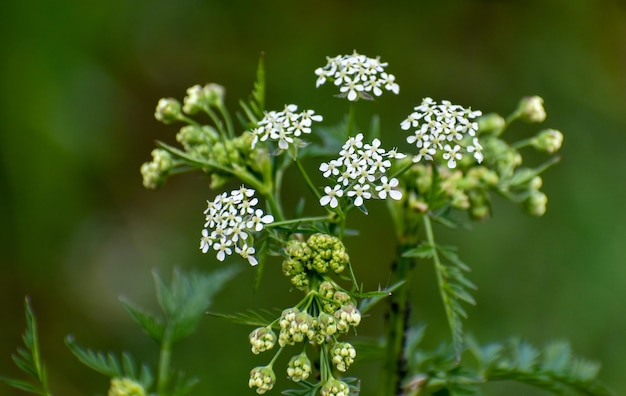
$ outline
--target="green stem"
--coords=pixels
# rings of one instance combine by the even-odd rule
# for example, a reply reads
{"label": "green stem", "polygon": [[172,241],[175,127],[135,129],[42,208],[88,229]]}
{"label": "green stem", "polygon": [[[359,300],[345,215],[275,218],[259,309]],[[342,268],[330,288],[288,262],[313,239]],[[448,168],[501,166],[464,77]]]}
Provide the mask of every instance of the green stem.
{"label": "green stem", "polygon": [[303,223],[307,223],[319,221],[331,221],[333,217],[329,216],[319,216],[315,217],[306,217],[295,219],[278,221],[270,224],[265,225],[265,228],[269,228],[287,225],[294,224]]}
{"label": "green stem", "polygon": [[159,362],[158,372],[157,389],[157,394],[160,396],[165,396],[166,392],[166,389],[169,377],[169,369],[171,357],[171,344],[169,341],[168,331],[166,329],[166,334],[164,335],[163,340],[161,344]]}
{"label": "green stem", "polygon": [[355,125],[356,111],[356,102],[350,102],[349,106],[348,121],[346,131],[346,139],[350,136],[352,136],[354,132]]}
{"label": "green stem", "polygon": [[270,188],[268,193],[263,194],[270,208],[272,214],[273,214],[274,218],[280,222],[284,221],[284,215],[280,206],[275,198],[271,188]]}
{"label": "green stem", "polygon": [[309,189],[316,197],[319,203],[321,196],[321,194],[320,193],[311,180],[299,159],[295,158],[294,160]]}
{"label": "green stem", "polygon": [[390,306],[386,319],[385,339],[386,341],[381,376],[378,395],[383,396],[399,395],[403,393],[401,387],[406,373],[406,358],[404,354],[404,348],[406,341],[406,333],[408,329],[409,311],[409,279],[414,267],[414,260],[411,258],[403,257],[403,252],[412,247],[407,245],[401,245],[398,249],[397,261],[392,264],[392,284],[401,281],[407,282],[389,297],[389,302]]}
{"label": "green stem", "polygon": [[228,135],[231,139],[235,136],[232,118],[229,113],[226,107],[222,105],[221,104],[218,108],[218,109],[222,115],[225,121]]}

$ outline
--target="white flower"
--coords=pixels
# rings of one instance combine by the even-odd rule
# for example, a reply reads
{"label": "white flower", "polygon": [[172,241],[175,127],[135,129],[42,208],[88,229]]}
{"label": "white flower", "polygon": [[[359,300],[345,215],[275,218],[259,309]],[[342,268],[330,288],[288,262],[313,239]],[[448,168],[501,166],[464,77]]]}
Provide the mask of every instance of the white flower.
{"label": "white flower", "polygon": [[353,137],[349,137],[339,153],[339,158],[321,164],[319,168],[324,177],[335,181],[334,187],[328,186],[323,187],[325,195],[320,198],[320,204],[324,206],[328,205],[332,208],[336,208],[339,204],[339,198],[343,196],[351,197],[356,207],[363,207],[364,201],[373,198],[372,191],[376,191],[375,197],[385,199],[389,196],[393,199],[400,199],[402,195],[400,191],[396,189],[399,181],[394,178],[390,180],[384,175],[392,165],[392,159],[400,159],[407,156],[394,149],[388,152],[381,147],[382,143],[379,139],[375,139],[370,143],[364,143],[362,134],[360,133]]}
{"label": "white flower", "polygon": [[376,186],[376,191],[378,191],[378,196],[382,199],[386,199],[388,194],[393,200],[398,200],[402,198],[402,194],[399,190],[393,189],[399,185],[398,179],[394,178],[388,181],[387,176],[382,176],[380,180],[381,184],[382,185]]}
{"label": "white flower", "polygon": [[341,190],[341,185],[337,184],[332,189],[330,186],[326,186],[324,190],[326,195],[320,198],[320,203],[323,207],[329,203],[331,208],[336,208],[338,205],[338,197],[343,197],[343,190]]}
{"label": "white flower", "polygon": [[314,110],[305,110],[298,113],[298,107],[293,104],[285,105],[283,112],[278,112],[274,111],[266,112],[263,119],[258,122],[258,126],[251,131],[254,136],[252,143],[253,149],[259,141],[263,142],[268,140],[277,141],[280,149],[285,150],[296,144],[296,140],[303,134],[311,134],[311,126],[313,121],[318,122],[323,120],[322,115],[315,115]]}
{"label": "white flower", "polygon": [[315,73],[318,77],[316,81],[316,87],[323,85],[327,80],[331,80],[334,84],[340,88],[341,95],[351,101],[355,101],[361,98],[366,99],[372,99],[371,92],[376,96],[382,95],[383,89],[398,94],[399,92],[399,86],[395,81],[395,76],[384,71],[388,63],[382,63],[378,58],[374,59],[359,54],[355,51],[350,55],[340,55],[333,58],[327,57],[327,63],[324,67],[316,68]]}
{"label": "white flower", "polygon": [[439,150],[443,150],[443,159],[447,161],[448,167],[452,168],[456,167],[456,162],[462,158],[462,150],[472,153],[477,162],[483,162],[482,147],[475,136],[478,129],[478,123],[471,120],[483,114],[479,111],[473,111],[444,100],[439,104],[430,98],[424,98],[421,104],[414,108],[415,111],[399,124],[403,130],[412,130],[414,134],[407,136],[406,141],[419,149],[418,154],[413,157],[413,162],[418,162],[423,159],[432,160]]}
{"label": "white flower", "polygon": [[223,261],[227,255],[231,255],[234,247],[235,252],[247,260],[252,265],[259,264],[254,256],[255,250],[253,246],[254,240],[252,233],[261,231],[265,225],[274,221],[273,215],[264,214],[262,210],[254,208],[258,201],[254,196],[255,190],[242,186],[240,189],[218,195],[212,202],[208,202],[208,208],[204,211],[206,220],[202,234],[200,248],[204,254],[213,249],[218,260]]}

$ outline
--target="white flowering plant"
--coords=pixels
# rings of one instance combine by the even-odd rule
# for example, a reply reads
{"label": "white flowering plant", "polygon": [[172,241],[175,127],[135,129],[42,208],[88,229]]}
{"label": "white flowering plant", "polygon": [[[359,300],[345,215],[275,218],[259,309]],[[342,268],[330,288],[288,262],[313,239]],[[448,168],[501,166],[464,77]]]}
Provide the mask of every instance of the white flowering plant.
{"label": "white flowering plant", "polygon": [[[158,301],[163,313],[157,316],[124,299],[122,303],[132,318],[160,345],[160,358],[154,371],[147,363],[138,367],[128,353],[118,357],[83,349],[69,336],[66,343],[81,362],[112,379],[108,395],[190,395],[197,380],[170,368],[171,347],[192,332],[207,311],[212,297],[243,263],[260,271],[261,267],[279,265],[286,278],[285,287],[300,291],[299,300],[273,311],[213,314],[250,327],[249,340],[252,354],[271,355],[264,366],[241,368],[242,380],[249,370],[249,387],[258,394],[274,392],[278,375],[294,384],[281,392],[286,395],[348,396],[362,393],[382,395],[477,395],[489,381],[516,380],[555,393],[570,391],[588,395],[612,395],[597,379],[599,365],[573,356],[568,343],[556,342],[541,350],[519,339],[481,345],[463,331],[467,303],[474,306],[474,285],[468,277],[469,268],[459,257],[454,247],[440,244],[435,237],[436,227],[460,228],[466,222],[490,218],[492,195],[499,195],[521,206],[530,215],[543,216],[548,199],[542,191],[542,173],[560,159],[552,155],[561,148],[563,133],[553,129],[541,129],[534,137],[511,143],[504,140],[504,133],[513,122],[542,123],[546,117],[543,101],[539,96],[525,97],[507,118],[425,96],[393,130],[380,131],[375,122],[368,131],[357,127],[354,114],[359,102],[400,94],[400,87],[385,62],[356,53],[327,58],[325,65],[314,70],[317,89],[327,83],[338,88],[338,104],[347,99],[348,117],[336,125],[326,126],[324,116],[290,102],[280,110],[265,109],[265,69],[261,58],[252,95],[241,103],[235,118],[224,104],[225,88],[216,84],[190,87],[182,103],[172,97],[159,100],[154,117],[165,124],[183,123],[176,136],[180,148],[159,141],[150,161],[140,167],[145,188],[157,188],[176,173],[198,170],[209,176],[211,191],[199,237],[200,250],[228,267],[209,274],[175,272],[170,287],[155,273]],[[357,278],[370,264],[351,260],[347,240],[355,235],[345,227],[349,216],[367,216],[370,199],[385,201],[397,246],[397,257],[390,265],[388,287],[367,292]],[[411,279],[417,263],[432,263],[449,330],[440,348],[431,352],[420,345],[425,328],[412,317]],[[39,355],[33,310],[27,302],[26,349],[20,348],[15,363],[34,378],[31,382],[2,378],[11,386],[42,395],[50,395]],[[309,205],[286,209],[280,196],[289,189],[282,184],[286,170],[295,165],[307,189]],[[378,303],[386,304],[385,329],[379,340],[365,340],[355,331]],[[345,376],[362,358],[380,359],[380,379]],[[550,156],[538,167],[524,167],[521,153],[529,147]],[[402,134],[406,146],[389,148],[384,141],[391,135]],[[285,368],[275,368],[282,353],[291,354]],[[202,124],[192,117],[197,114],[207,115],[211,124]],[[311,169],[320,174],[313,179]]]}

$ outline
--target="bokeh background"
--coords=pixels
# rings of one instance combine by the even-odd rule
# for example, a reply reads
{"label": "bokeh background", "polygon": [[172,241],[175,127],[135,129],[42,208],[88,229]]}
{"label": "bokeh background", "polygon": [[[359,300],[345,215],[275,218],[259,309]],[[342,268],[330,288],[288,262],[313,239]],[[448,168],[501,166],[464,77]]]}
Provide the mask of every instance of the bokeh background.
{"label": "bokeh background", "polygon": [[[360,123],[367,126],[366,114],[382,114],[383,141],[399,145],[403,139],[398,124],[424,96],[448,100],[488,112],[509,113],[522,95],[544,96],[548,117],[543,126],[564,130],[563,161],[543,177],[550,201],[546,217],[528,218],[519,208],[495,199],[493,219],[476,225],[474,231],[440,232],[442,242],[460,245],[460,255],[472,265],[478,306],[469,310],[467,329],[484,342],[518,335],[537,345],[566,337],[578,354],[603,362],[602,378],[620,394],[626,394],[624,377],[626,349],[626,266],[625,155],[626,139],[626,5],[621,1],[598,0],[460,1],[358,1],[272,2],[209,0],[60,1],[40,0],[33,2],[1,2],[0,115],[0,373],[19,376],[10,359],[23,331],[23,297],[30,294],[40,325],[42,347],[54,394],[68,396],[106,394],[108,380],[79,365],[62,342],[69,332],[81,343],[100,350],[127,351],[154,362],[157,350],[126,315],[117,299],[122,294],[145,306],[154,306],[151,268],[168,276],[174,266],[210,270],[219,266],[212,255],[202,255],[197,248],[206,200],[215,196],[199,173],[175,178],[158,191],[147,191],[141,186],[140,164],[149,160],[155,139],[173,143],[177,127],[158,124],[152,116],[159,97],[183,97],[187,86],[214,81],[227,87],[227,101],[232,108],[250,92],[259,53],[266,53],[268,107],[279,109],[287,102],[314,109],[332,123],[339,120],[346,109],[345,101],[335,98],[330,87],[315,89],[314,69],[325,64],[325,57],[357,51],[370,56],[381,56],[401,86],[400,96],[387,95],[362,107]],[[249,368],[266,363],[267,356],[253,356],[246,341],[249,329],[207,316],[194,336],[183,342],[173,356],[175,365],[204,378],[195,395],[254,394],[247,387]],[[353,221],[363,235],[347,243],[358,272],[369,289],[386,283],[394,244],[381,206],[373,205],[370,216]],[[214,311],[229,312],[258,307],[284,306],[296,300],[274,261],[257,293],[253,291],[254,270],[235,260],[242,272],[215,300]],[[448,337],[431,271],[424,266],[414,291],[416,320],[428,323],[427,346]],[[485,388],[486,394],[543,395],[529,387],[505,384]],[[370,395],[378,366],[365,363],[352,372],[366,378],[363,395]],[[381,329],[382,316],[375,312],[359,331],[374,335]],[[287,194],[297,197],[305,189],[294,173]],[[512,129],[513,139],[535,132],[538,127]],[[1,395],[21,395],[0,383]]]}

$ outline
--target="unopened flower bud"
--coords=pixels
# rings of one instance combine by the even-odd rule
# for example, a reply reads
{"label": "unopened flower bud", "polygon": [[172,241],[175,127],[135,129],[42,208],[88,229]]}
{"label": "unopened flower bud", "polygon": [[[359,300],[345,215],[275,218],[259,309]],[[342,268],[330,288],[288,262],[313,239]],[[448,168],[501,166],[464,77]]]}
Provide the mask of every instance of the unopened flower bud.
{"label": "unopened flower bud", "polygon": [[563,135],[560,131],[552,129],[548,129],[540,132],[532,141],[533,147],[540,151],[544,151],[551,154],[556,152],[561,148],[563,141]]}
{"label": "unopened flower bud", "polygon": [[161,98],[158,103],[154,115],[157,120],[166,124],[170,124],[180,119],[181,113],[181,108],[180,104],[176,99],[170,98]]}
{"label": "unopened flower bud", "polygon": [[142,385],[128,378],[113,378],[108,392],[108,396],[145,396],[146,393]]}
{"label": "unopened flower bud", "polygon": [[526,97],[521,100],[518,106],[518,111],[520,115],[520,118],[528,122],[537,123],[543,122],[546,118],[546,114],[545,110],[543,106],[543,99],[538,96],[533,96],[529,97]]}
{"label": "unopened flower bud", "polygon": [[263,394],[272,389],[275,383],[276,379],[275,374],[270,366],[265,366],[261,367],[256,367],[251,370],[249,382],[249,388],[257,388],[256,391],[259,394]]}
{"label": "unopened flower bud", "polygon": [[276,345],[277,337],[273,330],[269,327],[259,327],[251,332],[249,336],[249,340],[252,347],[252,353],[257,354],[271,349]]}
{"label": "unopened flower bud", "polygon": [[540,216],[545,215],[548,198],[544,193],[540,191],[532,190],[528,198],[524,202],[524,206],[526,210],[530,215],[536,216]]}
{"label": "unopened flower bud", "polygon": [[335,318],[331,315],[325,312],[319,313],[318,319],[319,331],[325,336],[331,336],[337,332],[337,324]]}
{"label": "unopened flower bud", "polygon": [[331,349],[331,358],[333,363],[337,369],[342,372],[345,372],[354,361],[356,355],[356,351],[354,347],[349,343],[345,342],[344,344],[340,342],[333,345]]}
{"label": "unopened flower bud", "polygon": [[153,161],[144,163],[141,167],[140,171],[143,177],[143,183],[144,187],[153,189],[162,185],[168,173],[173,168],[173,160],[169,152],[162,149],[154,149],[152,152]]}
{"label": "unopened flower bud", "polygon": [[490,113],[492,114],[487,114],[477,119],[478,125],[478,130],[480,134],[488,134],[493,133],[498,134],[502,129],[505,125],[505,119],[501,116],[495,113]]}
{"label": "unopened flower bud", "polygon": [[331,378],[324,384],[320,390],[320,396],[349,396],[350,392],[349,386],[346,383],[333,378]]}
{"label": "unopened flower bud", "polygon": [[308,378],[312,370],[312,365],[310,360],[307,356],[303,351],[302,353],[291,358],[288,364],[287,373],[289,377],[292,381],[297,382],[304,380]]}

